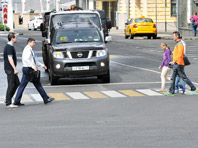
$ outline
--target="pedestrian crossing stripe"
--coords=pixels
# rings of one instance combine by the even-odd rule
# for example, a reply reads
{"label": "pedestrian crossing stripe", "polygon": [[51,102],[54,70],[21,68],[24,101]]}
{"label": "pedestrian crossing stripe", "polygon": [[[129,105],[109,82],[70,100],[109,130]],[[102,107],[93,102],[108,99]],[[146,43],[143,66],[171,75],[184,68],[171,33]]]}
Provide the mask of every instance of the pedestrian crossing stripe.
{"label": "pedestrian crossing stripe", "polygon": [[113,98],[122,97],[126,97],[126,96],[122,94],[117,92],[118,91],[100,91],[103,93],[108,96]]}
{"label": "pedestrian crossing stripe", "polygon": [[130,97],[139,96],[144,96],[144,95],[137,92],[133,90],[119,90],[119,92],[124,93],[122,94],[126,95]]}
{"label": "pedestrian crossing stripe", "polygon": [[[55,98],[55,100],[69,100],[88,99],[98,99],[117,98],[124,98],[128,97],[147,96],[163,96],[164,93],[156,91],[158,90],[156,89],[137,89],[135,90],[122,90],[114,91],[116,90],[100,91],[93,91],[79,92],[75,92],[57,93],[48,93],[49,96]],[[40,94],[24,94],[21,101],[24,103],[27,102],[43,102],[43,100]],[[0,96],[0,104],[4,104],[5,98],[5,96]],[[186,95],[190,95],[191,91],[188,89],[186,89],[185,94]],[[181,93],[179,94],[175,94],[178,95],[182,95]],[[196,92],[196,95],[198,95],[198,92]]]}
{"label": "pedestrian crossing stripe", "polygon": [[150,89],[137,89],[138,92],[145,94],[149,96],[162,96],[164,94],[158,93]]}
{"label": "pedestrian crossing stripe", "polygon": [[84,94],[85,94],[91,98],[94,99],[107,98],[107,96],[106,96],[101,93],[96,91],[91,91],[93,92],[84,92]]}
{"label": "pedestrian crossing stripe", "polygon": [[48,95],[56,100],[72,100],[64,94],[62,93],[49,93],[50,94]]}
{"label": "pedestrian crossing stripe", "polygon": [[30,96],[31,96],[33,100],[38,101],[43,101],[42,96],[41,98],[40,94],[30,94]]}
{"label": "pedestrian crossing stripe", "polygon": [[80,99],[90,99],[88,97],[83,94],[79,92],[68,92],[70,93],[65,93],[72,98],[77,100]]}
{"label": "pedestrian crossing stripe", "polygon": [[33,102],[33,100],[28,96],[30,95],[24,94],[22,98],[24,102]]}

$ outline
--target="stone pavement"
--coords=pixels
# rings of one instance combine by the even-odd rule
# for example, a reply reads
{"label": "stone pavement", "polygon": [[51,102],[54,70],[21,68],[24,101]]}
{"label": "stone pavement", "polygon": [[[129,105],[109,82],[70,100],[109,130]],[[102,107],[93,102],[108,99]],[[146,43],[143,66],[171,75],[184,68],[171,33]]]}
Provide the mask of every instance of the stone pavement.
{"label": "stone pavement", "polygon": [[[160,39],[168,40],[172,40],[173,39],[172,36],[172,32],[158,32],[157,38]],[[110,31],[110,35],[111,35],[123,36],[124,38],[124,29],[118,29],[120,30],[112,29]],[[185,40],[198,40],[198,35],[197,37],[191,36],[183,36],[181,37]]]}

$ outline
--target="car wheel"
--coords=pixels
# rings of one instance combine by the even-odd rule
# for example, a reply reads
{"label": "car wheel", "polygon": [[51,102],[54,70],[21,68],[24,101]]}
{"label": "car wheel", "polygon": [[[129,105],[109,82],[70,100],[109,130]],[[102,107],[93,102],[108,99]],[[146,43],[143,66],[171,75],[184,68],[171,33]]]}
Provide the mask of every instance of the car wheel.
{"label": "car wheel", "polygon": [[151,39],[151,36],[147,36],[148,39]]}
{"label": "car wheel", "polygon": [[129,36],[126,35],[126,31],[125,33],[125,39],[128,39]]}
{"label": "car wheel", "polygon": [[49,70],[49,77],[50,83],[51,85],[55,85],[58,84],[58,77],[55,77],[53,74],[53,72],[51,68]]}
{"label": "car wheel", "polygon": [[35,27],[34,23],[33,26],[33,30],[37,30]]}
{"label": "car wheel", "polygon": [[134,38],[134,34],[133,36],[130,30],[130,39],[133,39]]}
{"label": "car wheel", "polygon": [[154,34],[153,39],[157,39],[157,35],[155,35]]}
{"label": "car wheel", "polygon": [[97,77],[101,80],[102,83],[110,83],[110,72],[108,70],[108,73],[104,75],[100,76]]}

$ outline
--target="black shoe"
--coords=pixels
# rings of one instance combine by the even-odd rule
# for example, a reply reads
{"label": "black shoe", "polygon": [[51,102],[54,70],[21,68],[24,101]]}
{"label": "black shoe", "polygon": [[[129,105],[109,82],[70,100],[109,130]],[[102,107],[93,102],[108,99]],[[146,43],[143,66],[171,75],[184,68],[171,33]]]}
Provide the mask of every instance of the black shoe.
{"label": "black shoe", "polygon": [[14,103],[14,105],[23,106],[26,104],[23,104],[19,102],[20,103]]}
{"label": "black shoe", "polygon": [[47,104],[53,101],[55,99],[53,98],[48,98],[45,102],[44,100],[44,104]]}

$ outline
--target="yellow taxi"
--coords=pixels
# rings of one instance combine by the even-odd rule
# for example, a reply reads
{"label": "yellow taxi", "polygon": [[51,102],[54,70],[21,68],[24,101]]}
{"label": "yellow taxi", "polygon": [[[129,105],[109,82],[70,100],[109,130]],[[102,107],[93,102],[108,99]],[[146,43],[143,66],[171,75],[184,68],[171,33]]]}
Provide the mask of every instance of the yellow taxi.
{"label": "yellow taxi", "polygon": [[125,38],[126,40],[129,36],[131,40],[132,38],[133,40],[134,36],[147,36],[148,39],[151,39],[152,36],[154,40],[155,39],[157,38],[157,30],[156,25],[151,18],[140,17],[138,18],[133,18],[127,23],[125,23],[125,31],[124,29],[125,34]]}

